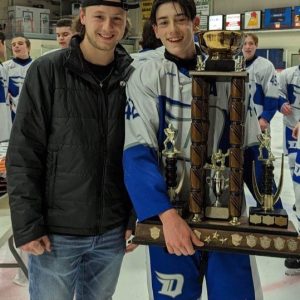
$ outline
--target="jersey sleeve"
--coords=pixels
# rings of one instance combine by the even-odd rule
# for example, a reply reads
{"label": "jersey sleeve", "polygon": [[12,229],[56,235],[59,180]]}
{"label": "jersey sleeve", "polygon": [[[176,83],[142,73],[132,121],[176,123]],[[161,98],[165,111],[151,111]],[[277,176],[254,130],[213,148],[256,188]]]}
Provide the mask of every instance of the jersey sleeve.
{"label": "jersey sleeve", "polygon": [[160,168],[158,150],[158,140],[159,122],[160,118],[158,109],[159,85],[157,78],[159,72],[154,68],[152,71],[153,64],[147,63],[133,73],[127,85],[127,102],[125,114],[125,144],[123,161],[124,167],[125,182],[127,189],[140,221],[155,216],[172,207],[168,197],[166,184]]}
{"label": "jersey sleeve", "polygon": [[279,81],[279,97],[278,110],[280,111],[283,104],[289,102],[288,100],[287,83],[287,73],[284,71],[282,71],[279,75],[278,77]]}
{"label": "jersey sleeve", "polygon": [[278,78],[274,67],[271,63],[267,63],[263,69],[263,75],[261,79],[262,89],[263,87],[264,98],[263,109],[262,113],[259,117],[263,118],[269,122],[270,122],[276,112],[278,107],[279,95],[279,87]]}

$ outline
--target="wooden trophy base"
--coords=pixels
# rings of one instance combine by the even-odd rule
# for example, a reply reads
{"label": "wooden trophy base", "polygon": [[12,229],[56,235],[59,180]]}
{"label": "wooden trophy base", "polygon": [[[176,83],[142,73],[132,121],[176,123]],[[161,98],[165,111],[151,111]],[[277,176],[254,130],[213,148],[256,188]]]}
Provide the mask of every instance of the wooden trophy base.
{"label": "wooden trophy base", "polygon": [[[238,225],[232,225],[227,221],[207,220],[196,224],[187,221],[195,234],[204,242],[204,246],[196,249],[210,251],[212,250],[217,251],[243,253],[263,256],[284,257],[292,257],[300,259],[300,238],[297,231],[290,220],[287,228],[276,228],[261,226],[255,226],[249,225],[248,217],[240,217]],[[132,243],[147,245],[152,245],[165,246],[162,224],[158,219],[153,219],[138,223],[136,226],[135,237]]]}
{"label": "wooden trophy base", "polygon": [[288,226],[288,217],[287,212],[283,209],[275,209],[271,211],[265,211],[261,208],[255,207],[250,207],[249,212],[249,224],[251,225],[258,226],[256,225],[263,226],[285,228],[289,227]]}

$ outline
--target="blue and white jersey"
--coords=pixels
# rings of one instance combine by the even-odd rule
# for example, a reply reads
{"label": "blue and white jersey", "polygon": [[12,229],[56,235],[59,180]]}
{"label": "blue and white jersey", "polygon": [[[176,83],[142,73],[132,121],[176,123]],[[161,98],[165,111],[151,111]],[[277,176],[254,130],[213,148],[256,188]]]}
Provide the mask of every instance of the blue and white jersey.
{"label": "blue and white jersey", "polygon": [[257,57],[252,61],[248,63],[246,69],[249,74],[249,81],[250,101],[253,102],[257,115],[259,118],[261,117],[270,122],[276,112],[277,111],[280,93],[279,92],[279,85],[276,72],[274,67],[272,63],[268,60],[262,57]]}
{"label": "blue and white jersey", "polygon": [[11,123],[10,110],[9,106],[6,102],[7,93],[8,87],[8,82],[7,73],[2,64],[0,64],[0,141],[8,140],[9,138],[11,127]]}
{"label": "blue and white jersey", "polygon": [[136,68],[138,67],[147,61],[151,60],[152,59],[157,59],[163,56],[163,55],[165,51],[165,47],[163,46],[160,47],[154,50],[149,50],[143,51],[136,53],[132,53],[130,54],[131,56],[134,60],[132,63],[132,65]]}
{"label": "blue and white jersey", "polygon": [[[166,59],[162,56],[161,58],[146,62],[136,69],[129,80],[127,86],[127,104],[125,116],[126,131],[125,136],[124,163],[125,180],[130,196],[134,204],[139,220],[143,220],[155,216],[172,207],[167,194],[167,189],[159,161],[159,152],[163,149],[164,130],[170,122],[177,131],[176,146],[181,152],[178,157],[178,179],[183,171],[187,174],[181,196],[186,199],[189,188],[189,173],[191,113],[192,92],[192,80],[185,69],[179,70],[175,63]],[[224,138],[223,130],[228,123],[228,100],[230,96],[230,83],[224,82],[212,82],[210,88],[209,109],[210,119],[210,129],[208,145],[208,155],[218,150],[228,148],[228,135]],[[257,136],[260,132],[257,116],[250,108],[246,113],[245,147],[257,144]],[[187,162],[182,165],[180,161]]]}
{"label": "blue and white jersey", "polygon": [[283,117],[284,123],[288,128],[293,129],[298,121],[300,121],[300,66],[293,66],[295,67],[288,68],[282,71],[279,76],[280,87],[280,91],[284,94],[285,97],[292,107],[292,113],[289,115]]}
{"label": "blue and white jersey", "polygon": [[8,93],[7,102],[9,102],[11,106],[13,112],[16,113],[19,97],[24,81],[27,71],[30,66],[32,62],[32,59],[24,60],[24,64],[20,62],[21,60],[16,59],[12,59],[3,63],[3,65],[6,70],[8,77]]}

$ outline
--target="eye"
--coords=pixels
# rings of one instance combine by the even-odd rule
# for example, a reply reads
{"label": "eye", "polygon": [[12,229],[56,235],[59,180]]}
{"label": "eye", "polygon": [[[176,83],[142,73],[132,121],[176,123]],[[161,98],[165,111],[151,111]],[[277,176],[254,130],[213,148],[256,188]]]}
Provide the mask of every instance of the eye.
{"label": "eye", "polygon": [[157,24],[158,26],[162,27],[167,25],[169,23],[165,20],[160,20],[162,21],[158,21]]}
{"label": "eye", "polygon": [[182,23],[186,21],[188,19],[184,16],[181,17],[176,20],[176,21],[180,23]]}
{"label": "eye", "polygon": [[124,20],[120,17],[114,17],[113,20],[115,23],[120,23]]}

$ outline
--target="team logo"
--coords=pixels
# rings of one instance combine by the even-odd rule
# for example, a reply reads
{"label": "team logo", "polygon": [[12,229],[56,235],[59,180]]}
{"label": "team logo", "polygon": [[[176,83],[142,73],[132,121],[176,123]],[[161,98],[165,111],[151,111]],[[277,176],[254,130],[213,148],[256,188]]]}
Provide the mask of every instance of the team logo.
{"label": "team logo", "polygon": [[165,274],[157,272],[155,272],[157,276],[157,280],[162,284],[161,290],[157,293],[164,295],[174,298],[181,294],[182,294],[182,290],[184,281],[184,279],[183,275],[179,274]]}

